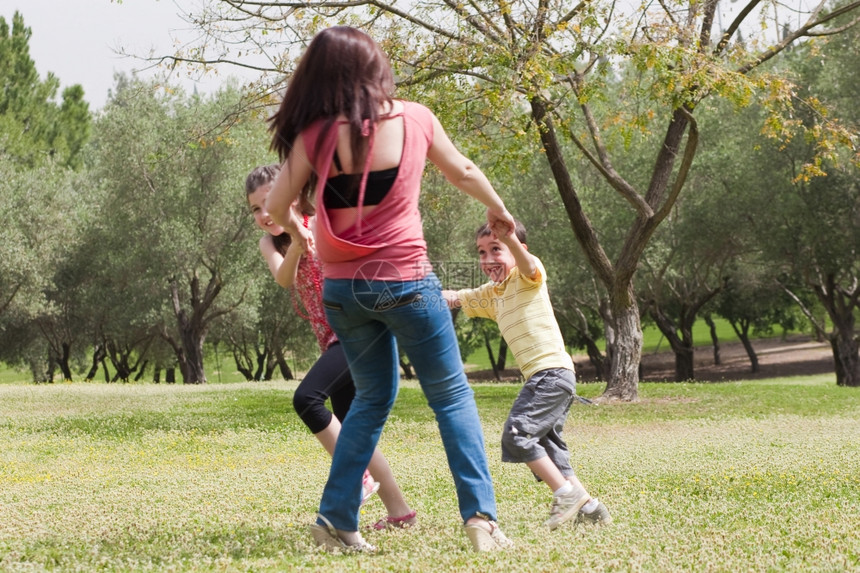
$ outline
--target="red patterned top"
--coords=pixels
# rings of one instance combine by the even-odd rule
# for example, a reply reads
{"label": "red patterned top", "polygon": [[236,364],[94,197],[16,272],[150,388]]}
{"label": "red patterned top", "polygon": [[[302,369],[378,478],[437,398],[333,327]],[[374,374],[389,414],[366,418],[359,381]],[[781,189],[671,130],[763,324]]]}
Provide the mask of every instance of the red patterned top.
{"label": "red patterned top", "polygon": [[[309,322],[318,341],[321,351],[327,350],[338,339],[330,327],[327,321],[322,303],[322,285],[323,277],[321,261],[317,258],[304,255],[299,260],[294,290],[298,295],[307,314],[303,313],[296,302],[294,297],[293,301],[297,314]],[[303,224],[306,229],[309,225],[309,217],[305,214]]]}
{"label": "red patterned top", "polygon": [[294,298],[294,304],[299,315],[309,322],[318,341],[321,351],[327,350],[338,339],[326,320],[322,299],[322,270],[320,261],[314,257],[302,256],[298,265],[296,280],[294,288],[299,297],[306,312],[301,312]]}

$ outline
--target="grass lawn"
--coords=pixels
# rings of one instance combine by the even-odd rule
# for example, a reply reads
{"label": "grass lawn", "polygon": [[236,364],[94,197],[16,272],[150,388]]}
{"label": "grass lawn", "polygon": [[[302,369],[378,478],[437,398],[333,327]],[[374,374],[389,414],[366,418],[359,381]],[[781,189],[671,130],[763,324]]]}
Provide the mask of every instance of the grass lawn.
{"label": "grass lawn", "polygon": [[[203,386],[86,383],[39,385],[8,383],[0,387],[0,571],[551,571],[860,571],[860,390],[837,387],[832,376],[715,384],[641,384],[639,404],[573,406],[565,431],[579,478],[611,509],[616,523],[604,528],[566,525],[551,533],[542,526],[551,499],[547,487],[534,481],[524,466],[500,463],[498,434],[519,386],[505,383],[475,386],[496,487],[500,524],[517,547],[497,554],[473,554],[460,527],[453,486],[432,414],[418,389],[405,383],[380,443],[417,514],[421,523],[411,530],[364,534],[381,551],[376,555],[328,555],[315,550],[308,534],[330,461],[290,408],[294,382],[211,384]],[[363,508],[362,528],[385,515],[380,500],[374,499]],[[598,395],[603,385],[593,384],[579,388],[586,397]]]}

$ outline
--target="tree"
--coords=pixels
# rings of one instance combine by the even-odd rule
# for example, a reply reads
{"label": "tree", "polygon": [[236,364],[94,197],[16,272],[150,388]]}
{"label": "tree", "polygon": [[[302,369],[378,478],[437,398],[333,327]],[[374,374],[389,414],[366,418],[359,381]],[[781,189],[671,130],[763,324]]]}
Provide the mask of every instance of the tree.
{"label": "tree", "polygon": [[[860,301],[860,156],[857,145],[860,117],[856,104],[860,91],[860,80],[856,72],[856,63],[860,57],[860,30],[853,26],[846,34],[804,46],[794,52],[788,64],[799,74],[798,84],[804,86],[797,94],[811,105],[798,109],[794,121],[802,136],[785,143],[763,143],[760,159],[768,177],[760,181],[758,191],[776,216],[756,218],[767,256],[781,264],[780,286],[799,306],[821,336],[829,341],[833,350],[837,385],[860,386],[860,344],[855,324]],[[802,289],[809,289],[825,310],[830,324],[826,324],[804,300]],[[835,143],[824,147],[814,135],[824,131],[833,131]]]}
{"label": "tree", "polygon": [[[695,109],[705,98],[717,96],[745,105],[755,97],[784,101],[791,90],[784,78],[753,71],[800,39],[842,30],[824,30],[821,25],[860,6],[857,0],[827,13],[818,4],[802,26],[778,39],[773,36],[782,27],[764,17],[759,29],[752,22],[759,0],[746,3],[725,31],[714,31],[719,0],[700,2],[660,2],[624,13],[614,1],[585,2],[574,5],[557,0],[536,3],[495,1],[416,3],[405,10],[396,2],[360,1],[347,3],[336,1],[294,2],[218,0],[201,13],[190,12],[189,20],[205,33],[200,44],[162,59],[171,63],[190,62],[209,66],[220,61],[253,67],[260,59],[244,58],[229,50],[231,43],[243,43],[242,54],[260,50],[272,64],[259,66],[274,76],[288,71],[299,49],[318,28],[341,22],[367,27],[390,54],[405,94],[419,96],[440,112],[463,121],[463,126],[498,122],[504,132],[521,138],[525,156],[534,153],[536,143],[546,158],[573,231],[595,275],[607,293],[607,318],[615,334],[605,398],[636,399],[642,334],[633,279],[645,249],[657,228],[668,216],[683,187],[697,149],[698,131]],[[629,212],[626,237],[619,251],[607,252],[572,176],[570,146],[597,170],[615,193],[624,198]],[[646,181],[629,180],[615,167],[626,148],[609,146],[613,132],[630,142],[651,116],[665,126]],[[598,114],[605,84],[617,61],[629,64],[622,97]],[[272,93],[265,76],[258,93]],[[748,35],[743,43],[738,41],[741,31]]]}
{"label": "tree", "polygon": [[59,366],[65,378],[71,375],[68,363],[70,356],[69,337],[60,334],[61,327],[56,327],[69,308],[64,303],[65,294],[54,287],[67,259],[80,242],[89,213],[86,199],[87,175],[57,165],[50,160],[35,168],[22,170],[6,157],[0,155],[0,170],[5,174],[0,180],[0,270],[0,355],[9,362],[29,364],[35,379],[46,378],[54,366]]}
{"label": "tree", "polygon": [[[256,283],[253,293],[249,293],[249,303],[235,310],[226,321],[213,331],[213,342],[219,345],[223,343],[230,351],[240,373],[248,380],[271,380],[277,369],[285,380],[294,379],[294,374],[286,360],[286,353],[291,351],[294,356],[316,356],[319,350],[317,342],[307,325],[295,309],[297,294],[291,289],[283,289],[273,281],[265,264],[255,266],[248,280]],[[261,264],[263,259],[257,256]],[[256,306],[250,302],[256,301]]]}
{"label": "tree", "polygon": [[0,16],[0,152],[7,154],[23,167],[32,167],[49,157],[61,164],[76,168],[81,166],[81,153],[90,133],[91,121],[88,104],[84,100],[84,89],[77,84],[62,91],[62,104],[58,105],[55,101],[59,87],[59,80],[51,73],[42,81],[29,54],[29,41],[32,34],[31,29],[25,26],[22,15],[16,11],[14,15],[11,30],[5,19]]}
{"label": "tree", "polygon": [[782,292],[773,276],[762,272],[768,266],[744,264],[731,272],[727,282],[727,288],[720,293],[713,306],[719,315],[728,321],[744,348],[749,358],[752,373],[757,373],[759,369],[758,357],[751,340],[751,334],[755,332],[765,334],[771,332],[774,325],[781,325],[786,331],[796,327],[796,317],[791,311],[793,302]]}
{"label": "tree", "polygon": [[247,207],[241,196],[241,183],[266,146],[261,118],[234,117],[232,123],[224,124],[225,110],[235,109],[238,94],[228,87],[210,98],[191,96],[154,82],[119,79],[116,91],[97,122],[95,140],[97,160],[94,170],[105,190],[104,223],[111,246],[110,272],[114,283],[129,283],[126,291],[142,297],[148,308],[140,317],[172,347],[185,383],[205,383],[204,342],[214,323],[245,303],[249,287],[246,280],[258,255],[251,250],[253,246],[246,238],[251,227]]}

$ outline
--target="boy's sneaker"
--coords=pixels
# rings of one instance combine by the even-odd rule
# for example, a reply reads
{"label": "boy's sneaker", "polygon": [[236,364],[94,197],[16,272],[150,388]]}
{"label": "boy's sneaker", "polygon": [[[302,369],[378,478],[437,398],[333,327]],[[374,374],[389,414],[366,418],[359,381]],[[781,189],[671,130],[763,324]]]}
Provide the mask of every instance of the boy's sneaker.
{"label": "boy's sneaker", "polygon": [[611,524],[613,520],[610,513],[607,508],[602,502],[598,501],[597,507],[592,512],[587,512],[580,510],[577,515],[576,523],[582,523],[602,526]]}
{"label": "boy's sneaker", "polygon": [[565,522],[576,516],[582,507],[591,498],[583,488],[576,488],[568,494],[554,495],[549,517],[544,524],[551,530],[555,529]]}

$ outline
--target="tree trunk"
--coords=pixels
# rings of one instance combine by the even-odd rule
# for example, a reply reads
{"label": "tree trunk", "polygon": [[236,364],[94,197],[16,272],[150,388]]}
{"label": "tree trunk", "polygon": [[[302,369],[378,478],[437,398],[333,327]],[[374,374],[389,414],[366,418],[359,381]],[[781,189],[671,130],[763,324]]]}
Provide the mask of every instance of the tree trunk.
{"label": "tree trunk", "polygon": [[[607,334],[611,332],[615,344],[607,344],[607,354],[609,359],[608,380],[603,396],[608,399],[631,401],[638,398],[639,364],[641,358],[642,336],[638,305],[633,290],[632,279],[638,259],[655,227],[648,223],[639,224],[629,235],[632,239],[625,244],[623,254],[625,259],[619,270],[615,269],[605,252],[591,223],[584,211],[566,166],[564,154],[548,111],[546,103],[537,95],[530,100],[533,121],[537,126],[546,157],[575,236],[596,276],[607,289],[609,296],[609,312],[612,316],[607,323]],[[673,159],[678,147],[671,147],[667,151]],[[671,161],[667,169],[671,172]]]}
{"label": "tree trunk", "polygon": [[253,379],[255,381],[259,381],[263,380],[267,355],[267,350],[260,351],[259,349],[255,349],[256,355],[256,368],[254,372]]}
{"label": "tree trunk", "polygon": [[269,350],[268,352],[267,350],[266,367],[264,376],[264,380],[269,381],[273,379],[273,374],[277,366],[277,362],[273,352]]}
{"label": "tree trunk", "polygon": [[[677,329],[669,317],[665,315],[660,307],[652,303],[649,311],[660,331],[669,343],[675,357],[675,381],[685,381],[694,379],[694,351],[690,327],[682,323],[681,327]],[[682,333],[680,337],[676,331],[680,329]]]}
{"label": "tree trunk", "polygon": [[734,321],[730,321],[730,325],[731,325],[738,338],[742,343],[745,350],[750,360],[752,373],[756,373],[760,370],[758,358],[749,336],[750,325],[750,321],[740,320],[737,325]]}
{"label": "tree trunk", "polygon": [[134,379],[135,382],[139,382],[143,377],[145,373],[146,369],[148,365],[148,361],[144,361],[142,365],[140,367],[137,374]]}
{"label": "tree trunk", "polygon": [[609,378],[603,397],[628,401],[633,401],[638,398],[639,366],[641,358],[642,344],[642,335],[639,309],[630,287],[624,300],[618,301],[613,296],[610,300],[612,323],[612,331],[615,335],[613,347],[610,355]]}
{"label": "tree trunk", "polygon": [[488,355],[490,364],[493,371],[494,377],[497,380],[501,380],[501,377],[497,367],[497,364],[493,353],[492,346],[490,342],[489,334],[485,331],[484,333],[485,345]]}
{"label": "tree trunk", "polygon": [[188,328],[181,331],[184,360],[180,362],[180,368],[183,378],[183,384],[202,384],[206,383],[206,379],[203,362],[203,346],[205,339],[205,332],[200,332],[193,328]]}
{"label": "tree trunk", "polygon": [[841,328],[836,328],[830,339],[830,343],[833,351],[837,386],[856,387],[860,387],[860,352],[858,349],[858,342],[853,333],[853,328],[844,330]]}
{"label": "tree trunk", "polygon": [[497,369],[500,373],[504,371],[506,367],[506,362],[507,356],[508,346],[504,337],[500,337],[499,349],[498,352]]}
{"label": "tree trunk", "polygon": [[180,337],[181,348],[180,349],[167,333],[162,333],[163,337],[172,345],[177,356],[184,384],[201,384],[206,383],[206,379],[203,361],[203,347],[207,333],[209,322],[215,315],[205,316],[221,289],[220,277],[214,274],[210,276],[207,287],[201,293],[199,276],[195,273],[189,284],[191,310],[190,315],[182,306],[179,294],[179,284],[176,279],[170,280],[171,299]]}
{"label": "tree trunk", "polygon": [[62,374],[65,381],[72,381],[72,374],[69,363],[70,359],[70,344],[64,341],[61,345],[62,353],[57,359],[57,364]]}
{"label": "tree trunk", "polygon": [[98,372],[99,365],[105,356],[104,344],[96,344],[93,350],[93,354],[91,367],[84,380],[92,381]]}
{"label": "tree trunk", "polygon": [[676,381],[687,381],[694,380],[694,349],[684,346],[675,351],[675,375]]}
{"label": "tree trunk", "polygon": [[721,365],[720,346],[715,323],[710,314],[706,314],[703,318],[709,328],[710,337],[712,341],[714,365]]}
{"label": "tree trunk", "polygon": [[277,361],[282,377],[286,380],[292,380],[294,376],[282,352],[275,352]]}
{"label": "tree trunk", "polygon": [[586,347],[590,362],[595,369],[595,375],[598,380],[605,380],[605,369],[604,371],[605,358],[597,345],[593,339],[587,337],[586,342]]}
{"label": "tree trunk", "polygon": [[175,383],[176,379],[175,374],[175,368],[172,367],[170,368],[165,369],[165,383],[166,383],[170,384]]}
{"label": "tree trunk", "polygon": [[410,380],[416,378],[412,367],[410,363],[405,360],[401,357],[399,360],[399,364],[403,372],[404,378]]}
{"label": "tree trunk", "polygon": [[254,375],[251,369],[253,365],[251,360],[244,353],[240,354],[237,348],[234,346],[232,353],[238,371],[242,374],[246,381],[250,381],[254,380]]}

